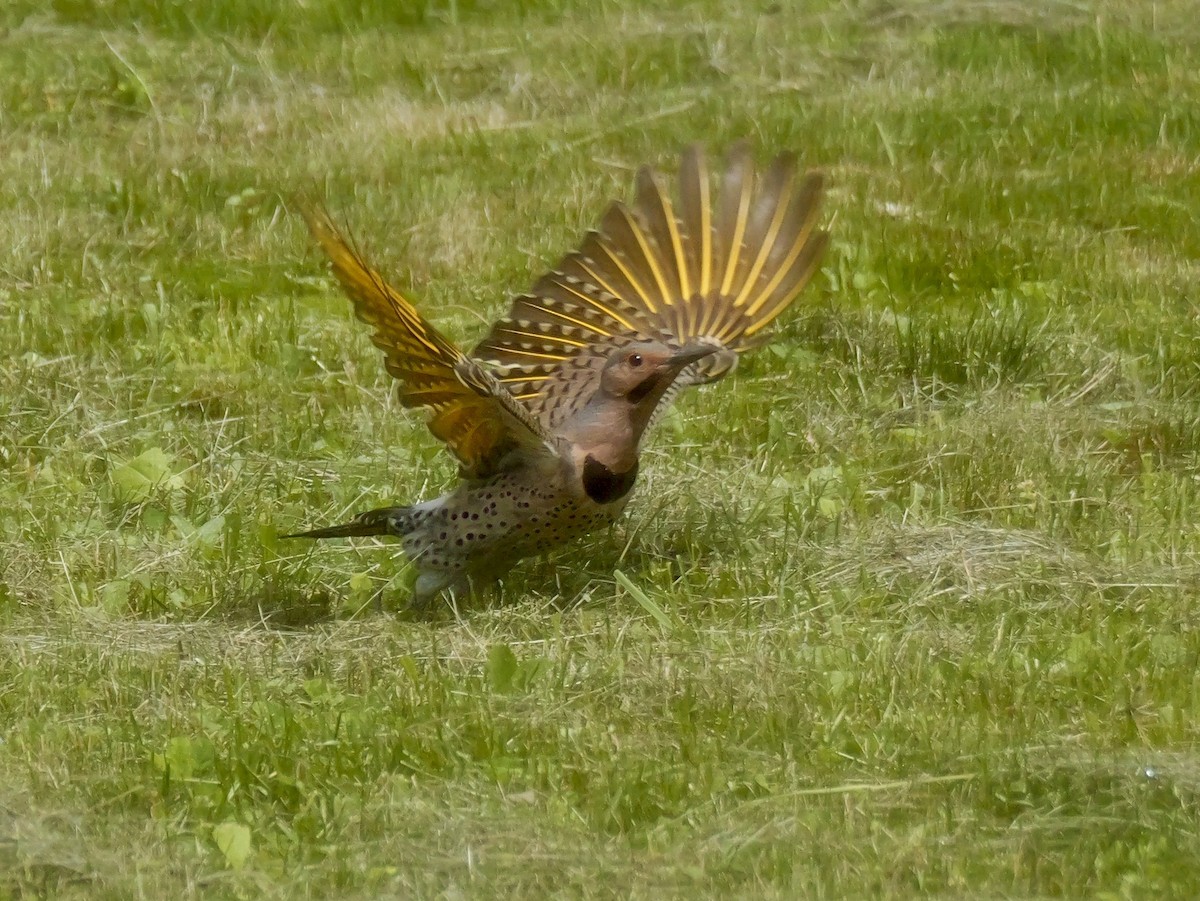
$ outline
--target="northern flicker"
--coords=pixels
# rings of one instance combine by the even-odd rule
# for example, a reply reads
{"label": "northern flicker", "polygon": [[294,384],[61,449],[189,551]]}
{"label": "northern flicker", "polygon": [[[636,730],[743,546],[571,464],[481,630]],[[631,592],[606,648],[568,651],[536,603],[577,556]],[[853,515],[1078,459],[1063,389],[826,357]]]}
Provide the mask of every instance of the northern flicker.
{"label": "northern flicker", "polygon": [[817,173],[798,177],[793,155],[780,155],[759,179],[745,143],[731,151],[714,201],[705,157],[699,146],[686,149],[679,168],[678,207],[658,174],[645,166],[638,172],[633,207],[615,201],[578,248],[514,301],[508,313],[468,356],[440,334],[345,241],[324,211],[306,211],[306,221],[361,320],[370,325],[404,406],[429,409],[429,428],[461,463],[461,481],[449,494],[422,503],[366,511],[347,524],[285,536],[317,538],[396,535],[417,572],[413,604],[420,608],[442,591],[457,593],[506,573],[518,559],[543,552],[615,520],[627,504],[638,473],[639,451],[647,430],[681,387],[715,381],[734,369],[739,354],[763,342],[765,328],[794,300],[815,272],[829,237],[815,226],[823,182]]}

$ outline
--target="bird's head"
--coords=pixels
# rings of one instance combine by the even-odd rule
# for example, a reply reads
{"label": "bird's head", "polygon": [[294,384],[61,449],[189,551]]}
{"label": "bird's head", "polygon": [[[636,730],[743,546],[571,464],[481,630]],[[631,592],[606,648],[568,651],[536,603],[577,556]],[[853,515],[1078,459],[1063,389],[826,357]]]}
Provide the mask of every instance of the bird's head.
{"label": "bird's head", "polygon": [[630,344],[612,352],[602,370],[599,389],[586,406],[566,425],[566,436],[572,442],[585,493],[598,503],[611,503],[624,497],[632,487],[638,468],[638,452],[641,439],[664,395],[687,366],[720,349],[712,344],[692,344],[678,350],[656,340]]}
{"label": "bird's head", "polygon": [[682,371],[690,364],[715,352],[719,348],[710,344],[691,344],[681,349],[674,349],[660,342],[650,341],[630,344],[613,352],[602,370],[600,389],[607,397],[624,399],[636,406],[646,404],[653,407]]}

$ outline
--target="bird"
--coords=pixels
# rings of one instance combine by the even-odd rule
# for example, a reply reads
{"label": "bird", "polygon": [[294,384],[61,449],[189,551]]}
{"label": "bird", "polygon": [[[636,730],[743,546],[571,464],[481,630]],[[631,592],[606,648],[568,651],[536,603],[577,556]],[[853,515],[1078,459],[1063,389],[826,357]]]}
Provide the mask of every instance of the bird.
{"label": "bird", "polygon": [[646,434],[682,388],[715,382],[734,370],[741,354],[765,343],[768,328],[802,291],[818,268],[830,236],[818,223],[824,180],[820,171],[799,172],[795,153],[781,153],[759,174],[747,141],[733,145],[714,185],[705,151],[699,144],[686,147],[678,164],[676,205],[665,177],[646,165],[637,171],[633,204],[615,200],[578,246],[518,298],[469,354],[446,338],[347,241],[323,206],[303,206],[305,222],[384,359],[403,407],[427,410],[429,429],[459,461],[459,481],[451,491],[432,500],[365,511],[348,523],[280,536],[284,538],[397,537],[416,574],[411,607],[423,611],[443,592],[454,599],[501,578],[522,558],[539,555],[617,520],[632,496]]}

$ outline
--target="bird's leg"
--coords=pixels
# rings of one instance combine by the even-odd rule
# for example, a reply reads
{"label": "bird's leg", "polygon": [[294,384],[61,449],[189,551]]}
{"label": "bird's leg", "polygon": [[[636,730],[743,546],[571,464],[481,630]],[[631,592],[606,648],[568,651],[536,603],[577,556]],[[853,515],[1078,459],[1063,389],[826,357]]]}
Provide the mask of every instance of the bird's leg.
{"label": "bird's leg", "polygon": [[502,586],[498,576],[493,571],[486,571],[474,573],[470,580],[470,596],[483,598],[486,607],[494,607],[501,606],[503,601]]}
{"label": "bird's leg", "polygon": [[462,620],[459,604],[459,600],[469,598],[472,593],[472,587],[469,579],[465,574],[453,578],[444,590],[450,608],[456,621],[461,624]]}
{"label": "bird's leg", "polygon": [[436,596],[449,587],[453,579],[445,573],[426,571],[419,573],[414,585],[413,594],[408,607],[411,611],[421,614],[429,613],[431,603]]}

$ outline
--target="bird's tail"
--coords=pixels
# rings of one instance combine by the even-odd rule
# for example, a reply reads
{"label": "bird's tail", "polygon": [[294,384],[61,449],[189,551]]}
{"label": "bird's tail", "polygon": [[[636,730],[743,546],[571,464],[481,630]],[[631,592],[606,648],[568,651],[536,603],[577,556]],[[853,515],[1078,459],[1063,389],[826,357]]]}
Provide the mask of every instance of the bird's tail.
{"label": "bird's tail", "polygon": [[365,512],[357,516],[349,523],[297,533],[282,535],[281,538],[302,538],[317,539],[387,535],[404,535],[414,527],[411,507],[389,507]]}

